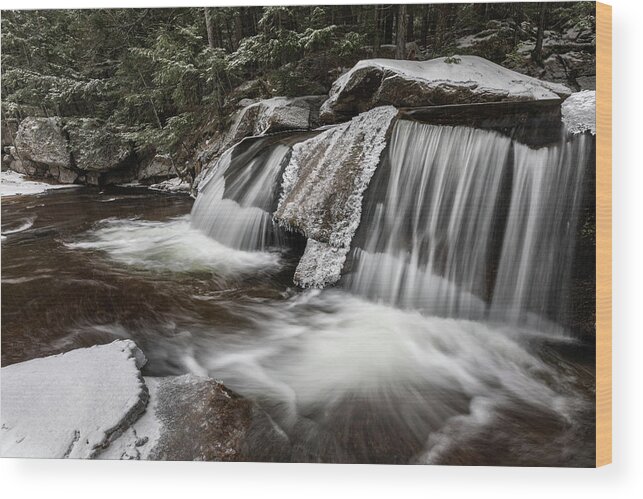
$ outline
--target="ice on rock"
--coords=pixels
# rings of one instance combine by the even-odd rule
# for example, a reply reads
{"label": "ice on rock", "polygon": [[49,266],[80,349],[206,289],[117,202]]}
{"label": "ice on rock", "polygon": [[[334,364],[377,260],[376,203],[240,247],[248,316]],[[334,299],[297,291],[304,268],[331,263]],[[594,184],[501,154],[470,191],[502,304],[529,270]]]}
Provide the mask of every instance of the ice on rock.
{"label": "ice on rock", "polygon": [[338,280],[347,253],[361,217],[363,195],[380,161],[380,157],[387,144],[387,137],[398,111],[389,105],[373,109],[354,118],[349,122],[331,128],[310,139],[295,145],[288,165],[283,175],[281,196],[275,217],[281,225],[297,231],[308,237],[307,247],[295,273],[295,283],[304,287],[323,287]]}
{"label": "ice on rock", "polygon": [[143,354],[131,340],[120,340],[110,344],[75,350],[62,354],[28,361],[3,367],[1,371],[1,403],[0,456],[5,457],[59,458],[93,458],[134,422],[144,410],[148,400],[148,391],[138,369],[147,361]]}
{"label": "ice on rock", "polygon": [[563,102],[561,110],[562,112],[562,120],[568,131],[574,134],[590,131],[594,136],[596,132],[596,91],[585,90],[573,94]]}

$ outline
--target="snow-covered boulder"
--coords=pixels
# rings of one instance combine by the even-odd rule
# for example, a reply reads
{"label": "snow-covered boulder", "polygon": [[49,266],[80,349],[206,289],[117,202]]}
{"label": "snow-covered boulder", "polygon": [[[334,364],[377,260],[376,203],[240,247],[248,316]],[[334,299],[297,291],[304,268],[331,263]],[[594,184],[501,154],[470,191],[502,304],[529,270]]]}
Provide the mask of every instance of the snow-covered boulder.
{"label": "snow-covered boulder", "polygon": [[283,176],[282,192],[275,217],[281,225],[301,233],[309,238],[305,252],[300,261],[295,274],[295,283],[303,287],[323,287],[338,280],[354,234],[360,222],[363,195],[380,161],[380,156],[386,145],[388,135],[398,111],[390,105],[373,109],[354,118],[349,122],[331,128],[314,137],[293,146],[292,156]]}
{"label": "snow-covered boulder", "polygon": [[28,117],[21,122],[15,139],[15,146],[20,159],[48,165],[61,166],[67,168],[71,168],[71,160],[69,144],[66,137],[61,119],[53,117],[48,118],[38,117]]}
{"label": "snow-covered boulder", "polygon": [[36,359],[1,368],[1,403],[0,456],[5,457],[70,458],[92,458],[135,421],[145,409],[149,394],[138,369],[145,363],[145,357],[132,341],[124,340],[105,345],[75,350],[59,355]]}
{"label": "snow-covered boulder", "polygon": [[588,131],[595,135],[596,131],[596,91],[585,90],[571,95],[562,105],[562,120],[566,127],[567,131],[575,134]]}
{"label": "snow-covered boulder", "polygon": [[543,81],[518,73],[476,56],[446,57],[425,61],[415,61],[380,59],[362,60],[349,71],[336,80],[331,89],[328,100],[321,106],[320,115],[322,122],[330,123],[344,120],[357,114],[381,105],[392,105],[396,107],[411,107],[486,102],[543,100],[565,98],[572,93],[565,85]]}

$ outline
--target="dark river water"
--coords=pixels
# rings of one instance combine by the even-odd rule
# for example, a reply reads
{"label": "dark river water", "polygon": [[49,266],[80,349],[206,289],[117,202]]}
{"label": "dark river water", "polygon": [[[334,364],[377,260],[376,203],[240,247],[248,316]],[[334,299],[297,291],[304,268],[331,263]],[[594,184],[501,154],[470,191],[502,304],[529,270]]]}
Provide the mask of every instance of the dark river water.
{"label": "dark river water", "polygon": [[291,438],[293,451],[283,459],[295,461],[555,466],[594,466],[594,346],[572,338],[477,321],[431,317],[367,301],[339,289],[301,292],[291,284],[299,252],[246,252],[227,248],[190,227],[191,198],[136,189],[112,188],[100,193],[91,187],[2,199],[2,365],[131,337],[149,358],[143,373],[149,377],[191,373],[221,379],[228,387],[258,402]]}

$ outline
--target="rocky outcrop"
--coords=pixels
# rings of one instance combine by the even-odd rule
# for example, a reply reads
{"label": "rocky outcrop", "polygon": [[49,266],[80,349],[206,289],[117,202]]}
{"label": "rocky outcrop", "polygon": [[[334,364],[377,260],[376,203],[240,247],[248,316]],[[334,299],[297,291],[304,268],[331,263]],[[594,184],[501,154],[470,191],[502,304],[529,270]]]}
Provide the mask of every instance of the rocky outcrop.
{"label": "rocky outcrop", "polygon": [[228,150],[247,137],[264,135],[293,130],[310,130],[319,126],[319,109],[326,96],[305,96],[292,98],[284,97],[274,97],[270,99],[257,100],[253,99],[243,99],[239,103],[242,107],[234,114],[228,127],[207,140],[196,155],[195,160],[198,166],[197,175],[194,181],[193,192],[196,193],[197,187],[203,177],[208,176],[208,171],[216,164],[218,159]]}
{"label": "rocky outcrop", "polygon": [[294,98],[280,97],[275,97],[250,103],[237,112],[226,138],[224,146],[231,145],[248,136],[255,136],[291,130],[305,130],[317,127],[319,120],[319,108],[326,96],[307,96]]}
{"label": "rocky outcrop", "polygon": [[303,287],[323,287],[339,280],[342,268],[354,234],[360,222],[363,195],[380,160],[380,156],[386,146],[388,134],[397,114],[397,110],[391,106],[379,107],[354,118],[350,121],[327,130],[312,138],[294,145],[290,161],[283,175],[282,192],[275,218],[283,226],[301,233],[309,238],[306,249],[295,272],[295,283]]}
{"label": "rocky outcrop", "polygon": [[409,61],[378,59],[361,61],[334,83],[327,100],[322,106],[320,113],[322,121],[329,123],[345,120],[357,114],[381,105],[391,105],[397,107],[411,107],[488,102],[545,100],[565,98],[572,92],[563,85],[538,80],[515,72],[476,56],[458,56],[424,61]]}
{"label": "rocky outcrop", "polygon": [[96,185],[129,181],[136,178],[139,160],[132,143],[124,138],[120,132],[100,124],[97,120],[80,118],[36,117],[28,117],[21,122],[15,137],[15,148],[9,153],[12,157],[9,167],[18,172],[35,177],[52,178],[62,183],[82,183]]}
{"label": "rocky outcrop", "polygon": [[143,378],[140,370],[146,362],[145,356],[131,340],[120,340],[109,344],[74,350],[63,354],[27,361],[2,368],[1,386],[2,407],[0,437],[0,457],[134,459],[244,461],[272,461],[287,460],[290,455],[290,445],[287,437],[256,404],[232,392],[216,380],[189,375],[163,378]]}
{"label": "rocky outcrop", "polygon": [[9,146],[13,146],[15,138],[18,128],[18,121],[15,119],[1,119],[1,145],[3,149]]}
{"label": "rocky outcrop", "polygon": [[138,171],[138,180],[143,183],[156,183],[169,178],[176,176],[176,170],[174,167],[170,156],[168,155],[156,154],[158,155],[153,156],[149,162],[142,164]]}

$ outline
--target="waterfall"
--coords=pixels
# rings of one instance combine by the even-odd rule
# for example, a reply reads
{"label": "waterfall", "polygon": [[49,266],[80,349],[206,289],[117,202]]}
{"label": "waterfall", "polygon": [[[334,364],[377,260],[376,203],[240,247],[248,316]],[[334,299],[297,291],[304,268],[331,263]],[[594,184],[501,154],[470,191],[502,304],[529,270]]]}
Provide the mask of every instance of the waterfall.
{"label": "waterfall", "polygon": [[[297,226],[310,238],[294,277],[305,271],[327,284],[327,274],[342,276],[341,287],[372,300],[437,316],[517,323],[563,323],[585,172],[593,141],[584,135],[564,135],[558,143],[534,149],[498,132],[461,126],[437,126],[405,120],[392,121],[396,113],[379,108],[296,145],[294,149],[277,141],[261,138],[229,148],[203,182],[192,212],[192,225],[223,244],[236,249],[255,251],[283,245],[281,232],[273,220]],[[319,256],[311,257],[317,245],[322,245]],[[330,244],[339,239],[343,242],[335,247]],[[345,265],[343,256],[351,247]],[[357,140],[364,136],[374,140]]]}
{"label": "waterfall", "polygon": [[449,316],[481,317],[485,312],[484,294],[486,289],[488,254],[493,241],[496,209],[512,140],[491,132],[462,127],[440,127],[400,120],[395,128],[388,156],[388,162],[373,181],[365,209],[366,216],[360,228],[364,243],[355,251],[353,268],[348,280],[349,288],[359,294],[388,303]]}
{"label": "waterfall", "polygon": [[283,169],[286,165],[291,150],[288,146],[278,143],[261,148],[260,140],[247,149],[244,154],[238,154],[235,147],[228,149],[199,187],[199,194],[192,209],[191,222],[193,226],[224,245],[237,249],[251,251],[263,251],[273,246],[279,246],[279,232],[272,222],[272,213],[276,208]]}
{"label": "waterfall", "polygon": [[364,201],[363,216],[345,272],[343,285],[354,293],[382,302],[441,316],[475,319],[491,318],[511,322],[523,322],[530,312],[557,320],[570,270],[585,166],[591,141],[582,136],[569,138],[554,146],[532,149],[496,132],[457,126],[435,126],[401,120],[396,124],[386,158],[374,176]]}
{"label": "waterfall", "polygon": [[492,302],[492,318],[511,322],[538,321],[545,317],[560,319],[567,308],[565,299],[573,257],[576,227],[581,199],[584,175],[589,156],[591,141],[586,135],[578,135],[559,144],[534,150],[520,144],[515,144],[512,194],[508,214],[507,225]]}

